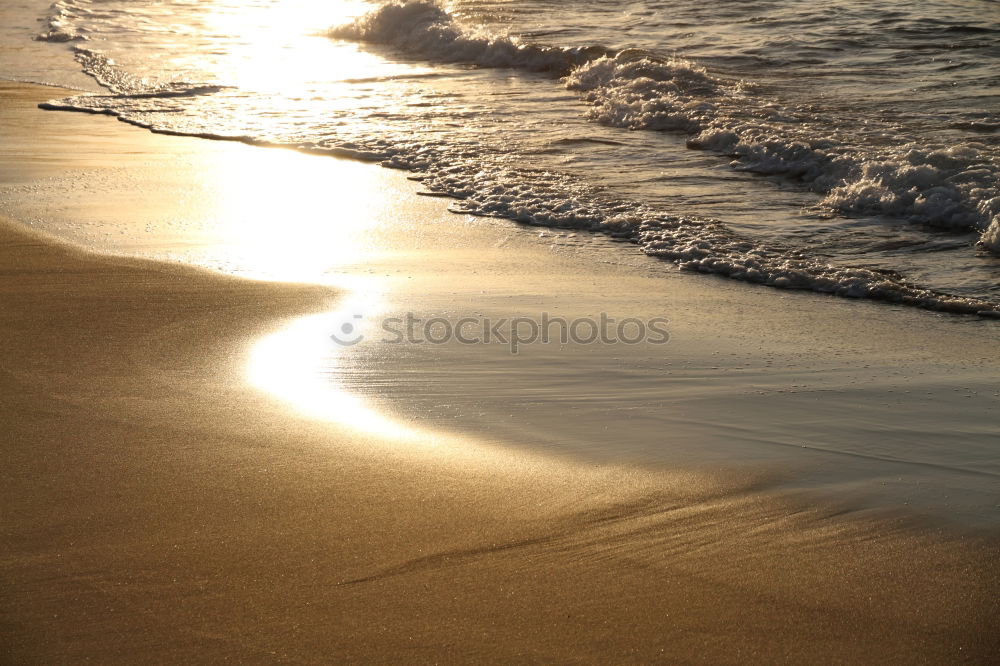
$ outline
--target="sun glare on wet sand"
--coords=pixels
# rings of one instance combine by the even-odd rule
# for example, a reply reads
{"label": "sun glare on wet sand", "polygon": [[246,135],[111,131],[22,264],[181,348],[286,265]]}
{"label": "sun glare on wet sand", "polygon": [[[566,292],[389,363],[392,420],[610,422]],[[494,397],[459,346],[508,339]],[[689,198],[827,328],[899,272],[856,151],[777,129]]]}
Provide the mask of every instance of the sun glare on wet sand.
{"label": "sun glare on wet sand", "polygon": [[217,192],[209,215],[219,223],[217,229],[224,237],[218,246],[229,255],[222,260],[244,268],[245,272],[264,279],[332,284],[343,291],[337,311],[306,317],[254,344],[247,373],[252,384],[290,403],[296,410],[311,417],[329,420],[369,433],[395,438],[414,438],[416,432],[368,408],[363,397],[347,392],[336,379],[339,355],[352,353],[353,344],[337,344],[330,335],[338,335],[349,342],[363,337],[365,322],[358,315],[372,316],[384,309],[384,288],[378,277],[342,276],[341,268],[361,264],[374,250],[372,236],[387,219],[369,209],[370,203],[385,201],[379,194],[381,172],[322,158],[315,158],[291,151],[273,150],[262,154],[267,164],[240,156],[215,164],[214,185]]}
{"label": "sun glare on wet sand", "polygon": [[[367,433],[396,440],[428,439],[422,433],[382,414],[368,405],[363,397],[350,392],[336,380],[339,355],[350,353],[351,345],[338,346],[331,341],[331,331],[344,333],[357,339],[364,335],[364,324],[353,314],[355,306],[349,298],[338,311],[299,319],[286,328],[257,342],[252,349],[248,369],[248,376],[251,384],[289,403],[299,412],[309,417],[331,421]],[[371,301],[364,301],[364,307],[371,307]]]}

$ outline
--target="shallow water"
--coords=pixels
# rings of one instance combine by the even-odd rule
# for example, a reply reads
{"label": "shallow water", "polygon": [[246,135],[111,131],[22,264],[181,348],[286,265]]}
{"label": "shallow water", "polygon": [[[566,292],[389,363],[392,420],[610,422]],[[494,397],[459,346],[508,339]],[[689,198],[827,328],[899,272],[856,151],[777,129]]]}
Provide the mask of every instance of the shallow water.
{"label": "shallow water", "polygon": [[526,224],[589,229],[628,239],[647,253],[677,263],[683,268],[782,287],[801,288],[961,312],[1000,309],[1000,196],[1000,11],[987,0],[931,2],[905,8],[855,0],[826,3],[759,1],[721,7],[687,0],[601,3],[585,7],[553,1],[413,3],[404,6],[362,2],[293,0],[148,2],[65,0],[54,5],[38,36],[100,83],[106,93],[53,102],[49,108],[100,111],[160,131],[296,146],[410,169],[431,189],[454,196],[456,211],[511,218]]}

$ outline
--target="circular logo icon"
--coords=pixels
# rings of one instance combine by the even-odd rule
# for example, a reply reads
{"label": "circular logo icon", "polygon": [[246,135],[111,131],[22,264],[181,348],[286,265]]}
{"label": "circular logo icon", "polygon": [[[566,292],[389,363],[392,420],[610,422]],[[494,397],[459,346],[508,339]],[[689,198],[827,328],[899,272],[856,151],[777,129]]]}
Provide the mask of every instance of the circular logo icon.
{"label": "circular logo icon", "polygon": [[[337,327],[336,331],[329,336],[337,344],[341,346],[352,346],[360,342],[364,339],[364,335],[359,332],[359,326],[351,321],[345,321]],[[359,320],[363,317],[361,314],[354,314],[351,319]]]}

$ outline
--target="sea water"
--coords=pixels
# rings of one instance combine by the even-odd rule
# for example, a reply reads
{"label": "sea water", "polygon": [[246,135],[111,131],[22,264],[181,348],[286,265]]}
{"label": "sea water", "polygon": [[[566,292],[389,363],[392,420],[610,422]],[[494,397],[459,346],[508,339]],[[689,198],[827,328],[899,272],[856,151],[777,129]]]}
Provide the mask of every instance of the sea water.
{"label": "sea water", "polygon": [[365,2],[358,0],[59,0],[41,17],[35,37],[97,83],[89,93],[44,104],[45,108],[101,112],[161,132],[297,147],[407,170],[430,190],[452,197],[455,212],[507,218],[521,224],[588,230],[634,242],[641,251],[691,270],[779,288],[796,288],[962,313],[996,313],[1000,305],[1000,6],[989,0],[938,0],[904,5],[853,0],[762,0],[734,3],[650,0],[586,3],[540,0]]}

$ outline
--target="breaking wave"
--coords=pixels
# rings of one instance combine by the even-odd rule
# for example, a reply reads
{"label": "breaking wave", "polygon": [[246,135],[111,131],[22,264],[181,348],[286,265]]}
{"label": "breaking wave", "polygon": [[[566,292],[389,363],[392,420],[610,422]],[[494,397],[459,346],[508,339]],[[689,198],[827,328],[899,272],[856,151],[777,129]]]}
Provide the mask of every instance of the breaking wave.
{"label": "breaking wave", "polygon": [[86,36],[78,31],[74,24],[78,10],[63,2],[56,2],[51,7],[51,13],[44,21],[46,29],[34,37],[35,41],[61,42],[86,41]]}
{"label": "breaking wave", "polygon": [[516,68],[564,75],[574,67],[607,53],[606,49],[597,46],[574,49],[525,44],[515,37],[495,35],[462,27],[443,9],[435,4],[424,2],[410,2],[403,4],[388,4],[346,25],[330,29],[328,35],[332,38],[387,45],[403,51],[410,55],[445,62],[464,62],[486,67]]}
{"label": "breaking wave", "polygon": [[[411,55],[443,62],[463,62],[485,67],[506,67],[549,72],[562,77],[567,89],[578,91],[589,106],[588,117],[597,123],[636,130],[667,130],[691,133],[689,146],[732,156],[736,169],[794,177],[825,196],[819,205],[831,212],[850,215],[884,215],[947,229],[979,231],[982,246],[1000,253],[1000,162],[984,159],[975,145],[941,146],[918,145],[861,119],[850,132],[821,131],[832,124],[820,112],[783,106],[754,94],[752,84],[714,77],[688,60],[660,59],[642,50],[611,51],[599,46],[564,48],[527,44],[513,37],[492,35],[461,26],[447,11],[429,2],[386,5],[348,25],[330,29],[330,37],[387,45]],[[877,151],[855,142],[858,136],[888,145]]]}

